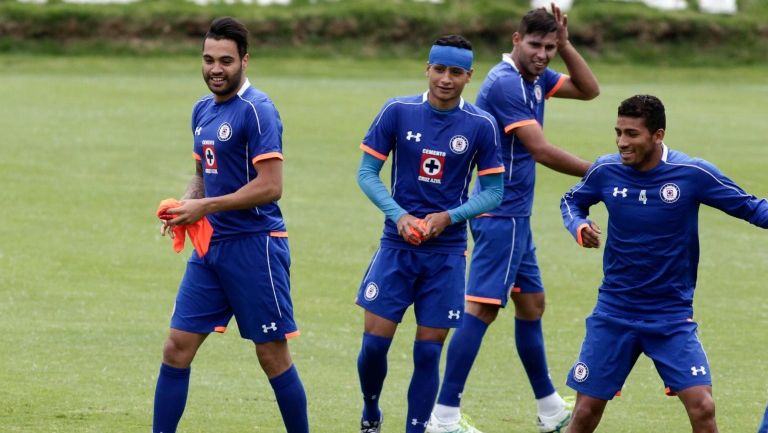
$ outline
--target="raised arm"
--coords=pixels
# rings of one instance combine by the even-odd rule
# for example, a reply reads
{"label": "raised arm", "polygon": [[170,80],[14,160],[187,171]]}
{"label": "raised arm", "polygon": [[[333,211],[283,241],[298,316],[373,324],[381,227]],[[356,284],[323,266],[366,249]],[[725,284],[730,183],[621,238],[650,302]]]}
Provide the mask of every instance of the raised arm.
{"label": "raised arm", "polygon": [[562,173],[580,177],[584,176],[590,166],[589,162],[578,157],[550,143],[546,138],[540,125],[536,121],[519,127],[507,133],[515,133],[525,146],[536,162],[540,163],[551,169]]}
{"label": "raised arm", "polygon": [[600,92],[598,82],[596,77],[586,62],[583,58],[569,41],[568,30],[567,26],[568,22],[567,15],[563,14],[559,8],[553,2],[551,5],[553,14],[558,23],[558,35],[557,39],[558,47],[558,52],[563,60],[568,70],[569,76],[553,96],[563,98],[567,98],[585,100],[591,100],[598,96]]}

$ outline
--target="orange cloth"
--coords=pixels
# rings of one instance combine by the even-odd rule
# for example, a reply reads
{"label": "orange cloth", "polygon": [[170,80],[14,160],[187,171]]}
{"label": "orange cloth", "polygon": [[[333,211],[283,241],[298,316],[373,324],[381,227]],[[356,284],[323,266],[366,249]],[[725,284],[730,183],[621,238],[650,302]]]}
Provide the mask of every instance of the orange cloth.
{"label": "orange cloth", "polygon": [[[172,227],[174,236],[173,241],[173,248],[178,253],[182,251],[184,247],[186,235],[188,234],[193,245],[199,256],[202,257],[207,253],[213,233],[213,229],[206,216],[194,223],[185,225],[176,225]],[[169,198],[161,201],[156,213],[157,217],[165,221],[175,218],[175,216],[166,212],[170,209],[181,206],[181,202],[173,198]]]}

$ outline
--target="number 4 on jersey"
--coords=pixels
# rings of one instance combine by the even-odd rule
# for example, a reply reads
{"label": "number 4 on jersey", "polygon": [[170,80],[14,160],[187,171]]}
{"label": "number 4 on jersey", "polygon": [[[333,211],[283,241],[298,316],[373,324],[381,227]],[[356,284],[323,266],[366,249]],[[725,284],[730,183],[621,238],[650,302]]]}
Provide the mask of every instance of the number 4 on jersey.
{"label": "number 4 on jersey", "polygon": [[647,199],[646,190],[644,189],[642,189],[639,194],[638,200],[643,202],[644,206],[647,202]]}

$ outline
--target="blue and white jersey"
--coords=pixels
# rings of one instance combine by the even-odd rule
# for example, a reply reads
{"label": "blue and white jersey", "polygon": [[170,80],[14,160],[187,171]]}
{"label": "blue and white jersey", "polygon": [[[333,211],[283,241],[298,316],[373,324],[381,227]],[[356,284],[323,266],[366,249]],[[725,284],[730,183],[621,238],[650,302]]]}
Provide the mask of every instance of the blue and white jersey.
{"label": "blue and white jersey", "polygon": [[[479,175],[503,172],[498,149],[499,134],[494,122],[488,114],[463,100],[453,110],[441,111],[432,108],[425,94],[392,98],[385,104],[369,129],[361,145],[362,150],[381,160],[386,160],[392,152],[391,193],[393,198],[406,212],[420,219],[431,213],[440,212],[455,208],[467,201],[472,171],[476,165]],[[396,224],[386,219],[381,246],[396,248],[464,254],[466,247],[466,222],[449,225],[438,237],[429,240],[416,247],[406,243],[398,233]]]}
{"label": "blue and white jersey", "polygon": [[[222,103],[216,103],[212,95],[208,95],[197,102],[193,108],[191,127],[194,137],[194,157],[202,163],[205,197],[214,197],[233,193],[258,176],[254,164],[259,161],[272,158],[282,159],[282,123],[278,112],[268,95],[253,87],[246,81],[237,95]],[[285,227],[281,212],[276,201],[250,209],[225,211],[209,214],[208,218],[214,230],[213,241],[246,234],[277,233],[285,234]]]}
{"label": "blue and white jersey", "polygon": [[643,172],[622,164],[619,153],[599,157],[583,179],[561,199],[561,210],[565,226],[581,244],[581,227],[588,223],[589,207],[602,201],[608,210],[608,227],[603,260],[604,277],[599,292],[596,311],[632,318],[651,320],[674,320],[694,317],[692,307],[699,258],[698,221],[699,205],[703,203],[763,228],[768,228],[768,201],[749,195],[707,161],[692,158],[681,152],[671,151],[664,144],[661,162],[651,170]]}
{"label": "blue and white jersey", "polygon": [[[493,116],[500,131],[504,133],[501,139],[502,160],[506,171],[504,178],[504,192],[502,204],[490,213],[495,216],[516,217],[525,217],[530,216],[533,202],[535,178],[535,161],[525,146],[517,137],[514,132],[516,128],[538,123],[543,129],[545,100],[556,93],[568,77],[548,68],[533,82],[528,81],[521,76],[509,54],[504,54],[501,61],[490,70],[482,85],[477,98],[476,105]],[[478,182],[476,189],[481,188]]]}

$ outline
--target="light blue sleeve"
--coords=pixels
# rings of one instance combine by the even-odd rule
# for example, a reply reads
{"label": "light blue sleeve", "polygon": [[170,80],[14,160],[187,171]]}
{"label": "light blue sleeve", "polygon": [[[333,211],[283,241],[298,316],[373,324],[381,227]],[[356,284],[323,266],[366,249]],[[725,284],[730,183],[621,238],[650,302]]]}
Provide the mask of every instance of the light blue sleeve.
{"label": "light blue sleeve", "polygon": [[491,211],[500,205],[503,197],[503,173],[493,173],[477,177],[482,188],[480,193],[471,197],[467,202],[456,208],[447,211],[451,219],[451,223],[456,223],[471,219],[478,215]]}
{"label": "light blue sleeve", "polygon": [[386,215],[386,217],[396,224],[399,219],[407,212],[396,203],[386,188],[379,175],[385,161],[378,159],[367,153],[363,153],[357,177],[358,184],[367,197]]}

